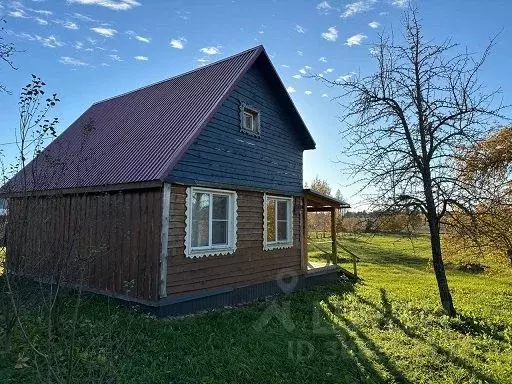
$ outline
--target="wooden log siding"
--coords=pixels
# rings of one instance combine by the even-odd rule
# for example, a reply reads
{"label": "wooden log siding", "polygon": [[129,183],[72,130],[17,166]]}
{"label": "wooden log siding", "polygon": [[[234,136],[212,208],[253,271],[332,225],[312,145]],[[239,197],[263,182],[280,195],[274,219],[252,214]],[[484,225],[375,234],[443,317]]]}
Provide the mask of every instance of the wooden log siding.
{"label": "wooden log siding", "polygon": [[161,232],[162,198],[161,188],[148,189],[130,190],[119,192],[42,196],[31,197],[26,199],[11,199],[10,206],[7,239],[7,252],[8,262],[13,272],[45,281],[55,281],[60,277],[65,284],[82,285],[87,289],[98,291],[105,291],[155,301],[158,297],[160,241]]}
{"label": "wooden log siding", "polygon": [[[261,69],[256,65],[251,68],[240,81],[232,93],[221,106],[212,119],[190,147],[171,172],[169,180],[177,183],[189,185],[201,185],[201,182],[247,187],[256,189],[279,191],[285,194],[302,194],[303,146],[288,113],[276,95]],[[261,131],[259,138],[240,131],[240,106],[242,102],[254,107],[260,112]]]}
{"label": "wooden log siding", "polygon": [[274,279],[284,271],[293,271],[301,274],[300,215],[301,201],[299,197],[294,198],[293,217],[293,235],[294,243],[292,248],[263,251],[263,193],[257,192],[237,191],[238,216],[237,239],[237,248],[234,254],[196,258],[187,258],[184,254],[186,186],[172,184],[171,192],[168,265],[167,291],[168,295],[175,295],[189,293],[200,290],[227,287],[236,287]]}

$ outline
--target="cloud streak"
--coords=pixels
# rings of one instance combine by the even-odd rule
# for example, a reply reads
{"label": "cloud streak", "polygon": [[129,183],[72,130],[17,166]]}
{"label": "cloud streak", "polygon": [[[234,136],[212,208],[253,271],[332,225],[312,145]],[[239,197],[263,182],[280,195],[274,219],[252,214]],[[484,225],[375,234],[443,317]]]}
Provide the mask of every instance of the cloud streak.
{"label": "cloud streak", "polygon": [[112,10],[121,11],[125,11],[141,5],[138,1],[134,0],[67,0],[67,2],[71,4],[75,3],[83,5],[92,5],[101,6]]}
{"label": "cloud streak", "polygon": [[80,66],[84,67],[85,66],[89,66],[89,64],[78,59],[72,57],[66,56],[62,56],[61,58],[60,56],[59,62],[65,65],[76,66]]}
{"label": "cloud streak", "polygon": [[89,29],[105,37],[110,38],[114,37],[117,33],[117,30],[113,29],[114,28],[100,27],[94,27]]}

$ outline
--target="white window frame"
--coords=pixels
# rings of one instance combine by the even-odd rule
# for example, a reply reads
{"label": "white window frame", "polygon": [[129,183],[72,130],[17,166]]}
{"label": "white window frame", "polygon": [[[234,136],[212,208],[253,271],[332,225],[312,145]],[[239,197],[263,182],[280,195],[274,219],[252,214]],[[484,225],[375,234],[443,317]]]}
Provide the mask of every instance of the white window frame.
{"label": "white window frame", "polygon": [[[196,258],[208,256],[232,254],[236,251],[237,235],[237,195],[235,191],[198,187],[189,187],[187,190],[185,220],[185,256],[191,258]],[[192,247],[192,198],[194,193],[203,193],[210,194],[209,231],[209,242],[211,245],[212,229],[212,224],[213,220],[212,215],[213,204],[212,203],[214,194],[229,196],[228,205],[228,244],[206,246],[196,247]]]}
{"label": "white window frame", "polygon": [[[287,197],[271,195],[264,194],[263,211],[264,209],[263,232],[263,249],[266,250],[289,248],[293,247],[293,205],[294,201],[293,197]],[[289,225],[288,226],[287,241],[278,241],[277,238],[277,201],[284,201],[288,202],[287,219]],[[275,227],[276,241],[267,241],[267,208],[268,200],[275,200]]]}
{"label": "white window frame", "polygon": [[[250,135],[260,137],[261,126],[260,115],[260,111],[254,107],[242,102],[240,105],[240,130]],[[252,117],[252,124],[250,128],[245,127],[245,114],[250,114]]]}

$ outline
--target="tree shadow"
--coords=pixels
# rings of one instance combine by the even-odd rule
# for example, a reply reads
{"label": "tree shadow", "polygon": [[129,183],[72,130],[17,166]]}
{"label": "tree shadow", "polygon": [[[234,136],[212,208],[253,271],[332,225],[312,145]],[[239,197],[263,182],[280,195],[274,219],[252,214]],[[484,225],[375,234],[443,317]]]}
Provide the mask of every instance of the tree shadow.
{"label": "tree shadow", "polygon": [[[353,364],[351,371],[360,382],[383,383],[393,382],[402,383],[411,383],[400,370],[399,370],[388,355],[383,351],[352,321],[342,314],[341,310],[328,298],[334,293],[342,300],[348,294],[355,294],[354,284],[349,285],[353,288],[342,293],[336,290],[333,293],[332,289],[329,294],[324,293],[319,303],[322,302],[326,305],[322,309],[327,318],[328,326],[332,329],[332,333],[340,344],[344,351],[344,355],[349,357]],[[369,351],[374,358],[367,356]],[[378,366],[384,367],[379,371]]]}
{"label": "tree shadow", "polygon": [[438,353],[444,356],[448,360],[459,367],[471,373],[481,381],[488,383],[498,383],[497,381],[481,372],[470,363],[455,354],[449,350],[429,340],[419,333],[406,326],[393,312],[393,308],[391,302],[388,297],[385,288],[380,288],[381,298],[381,307],[372,302],[356,294],[358,300],[378,312],[383,316],[383,320],[392,324],[401,330],[406,336],[422,341],[430,346]]}

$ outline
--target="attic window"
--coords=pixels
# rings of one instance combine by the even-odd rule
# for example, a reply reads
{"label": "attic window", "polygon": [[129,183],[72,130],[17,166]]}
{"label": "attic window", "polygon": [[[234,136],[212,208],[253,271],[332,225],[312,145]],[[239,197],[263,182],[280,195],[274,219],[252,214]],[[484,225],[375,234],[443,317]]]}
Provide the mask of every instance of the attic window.
{"label": "attic window", "polygon": [[252,135],[259,136],[260,134],[260,114],[258,110],[244,103],[240,104],[240,121],[241,131]]}

